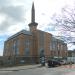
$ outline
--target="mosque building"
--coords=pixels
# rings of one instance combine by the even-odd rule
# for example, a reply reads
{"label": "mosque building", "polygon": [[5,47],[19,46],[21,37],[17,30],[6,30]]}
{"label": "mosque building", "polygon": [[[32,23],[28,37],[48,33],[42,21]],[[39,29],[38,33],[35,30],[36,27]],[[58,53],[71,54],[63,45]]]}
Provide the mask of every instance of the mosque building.
{"label": "mosque building", "polygon": [[7,60],[11,60],[13,63],[15,60],[15,63],[22,63],[20,62],[29,63],[38,63],[40,62],[40,58],[44,56],[46,60],[46,61],[51,58],[56,57],[66,58],[67,56],[67,45],[68,44],[64,43],[64,41],[57,39],[50,33],[43,31],[37,29],[38,23],[35,22],[35,10],[34,3],[32,4],[31,17],[31,23],[28,24],[28,25],[30,29],[30,31],[25,30],[21,30],[21,31],[13,35],[7,39],[4,43],[4,49],[3,56],[8,58],[7,59]]}

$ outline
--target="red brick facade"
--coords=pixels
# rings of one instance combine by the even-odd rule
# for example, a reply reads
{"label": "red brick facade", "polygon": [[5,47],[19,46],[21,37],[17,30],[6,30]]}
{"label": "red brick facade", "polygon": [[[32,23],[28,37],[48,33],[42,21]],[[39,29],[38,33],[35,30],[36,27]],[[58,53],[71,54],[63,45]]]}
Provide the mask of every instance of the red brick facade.
{"label": "red brick facade", "polygon": [[[63,41],[59,40],[58,40],[54,38],[56,41],[53,41],[53,39],[52,34],[39,30],[35,30],[37,31],[33,31],[32,34],[29,35],[28,33],[28,35],[23,33],[23,31],[20,32],[22,33],[18,32],[21,34],[17,35],[16,34],[12,36],[6,41],[5,42],[4,48],[5,46],[4,50],[4,54],[3,55],[8,57],[12,57],[16,56],[23,57],[21,56],[26,57],[33,57],[35,58],[34,61],[39,62],[40,59],[36,58],[35,57],[39,57],[40,58],[40,54],[42,50],[44,50],[44,54],[47,60],[51,57],[63,57],[61,58],[67,57],[67,46]],[[28,50],[29,50],[29,52],[25,51]],[[16,41],[16,45],[15,47],[15,43]],[[58,42],[59,41],[61,42]]]}

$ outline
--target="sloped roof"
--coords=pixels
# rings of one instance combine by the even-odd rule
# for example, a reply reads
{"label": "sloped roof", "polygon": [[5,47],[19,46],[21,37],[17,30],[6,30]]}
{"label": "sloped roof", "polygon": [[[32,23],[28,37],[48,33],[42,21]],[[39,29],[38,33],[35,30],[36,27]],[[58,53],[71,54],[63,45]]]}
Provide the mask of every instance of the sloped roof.
{"label": "sloped roof", "polygon": [[49,33],[51,36],[52,34],[51,33],[40,30],[36,30],[40,32]]}
{"label": "sloped roof", "polygon": [[32,34],[30,31],[22,30],[21,31],[13,35],[6,40],[9,40],[15,37],[16,37],[21,34],[29,35],[33,35]]}

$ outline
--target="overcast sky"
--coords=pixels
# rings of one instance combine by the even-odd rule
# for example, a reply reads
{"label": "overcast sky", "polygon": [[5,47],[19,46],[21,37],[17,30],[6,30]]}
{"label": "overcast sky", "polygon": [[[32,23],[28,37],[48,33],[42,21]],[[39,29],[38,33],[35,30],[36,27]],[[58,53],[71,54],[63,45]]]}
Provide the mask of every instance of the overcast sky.
{"label": "overcast sky", "polygon": [[[3,53],[4,42],[7,38],[23,29],[29,30],[28,24],[30,23],[31,19],[31,9],[33,0],[0,0],[0,55],[4,54]],[[65,6],[66,5],[72,5],[74,4],[74,0],[34,0],[35,7],[36,13],[36,21],[38,24],[38,29],[45,31],[51,32],[53,35],[59,35],[59,33],[62,34],[58,31],[60,30],[55,31],[55,27],[51,25],[50,26],[51,20],[52,19],[50,19],[54,13],[60,14],[61,10],[61,8]],[[71,45],[71,44],[67,46],[72,49],[75,47]]]}

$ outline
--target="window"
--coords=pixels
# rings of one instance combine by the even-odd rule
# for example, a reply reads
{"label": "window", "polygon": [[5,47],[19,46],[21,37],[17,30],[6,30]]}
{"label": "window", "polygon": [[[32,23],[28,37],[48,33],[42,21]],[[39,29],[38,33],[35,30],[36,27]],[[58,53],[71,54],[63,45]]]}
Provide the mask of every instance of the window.
{"label": "window", "polygon": [[15,50],[16,46],[15,41],[13,45],[13,51],[14,49],[13,53],[15,54]]}
{"label": "window", "polygon": [[44,34],[45,33],[41,32],[39,34],[39,45],[42,47],[44,47]]}
{"label": "window", "polygon": [[56,49],[55,46],[56,46],[55,43],[54,41],[52,45],[54,51]]}
{"label": "window", "polygon": [[52,50],[52,42],[50,42],[50,50]]}
{"label": "window", "polygon": [[27,39],[25,41],[25,47],[29,47],[30,45],[30,41],[31,40]]}
{"label": "window", "polygon": [[19,41],[17,40],[15,40],[13,46],[14,53],[15,55],[19,55]]}
{"label": "window", "polygon": [[29,48],[25,48],[25,56],[29,56],[30,53]]}
{"label": "window", "polygon": [[25,43],[28,47],[29,45],[29,40],[25,40]]}
{"label": "window", "polygon": [[4,55],[8,55],[9,49],[9,44],[6,44],[4,49],[5,49],[4,53],[6,54]]}

